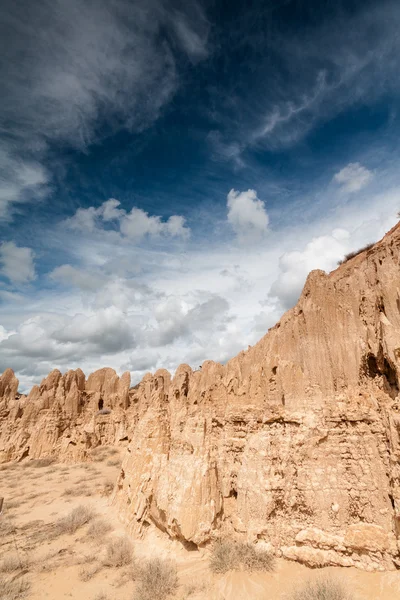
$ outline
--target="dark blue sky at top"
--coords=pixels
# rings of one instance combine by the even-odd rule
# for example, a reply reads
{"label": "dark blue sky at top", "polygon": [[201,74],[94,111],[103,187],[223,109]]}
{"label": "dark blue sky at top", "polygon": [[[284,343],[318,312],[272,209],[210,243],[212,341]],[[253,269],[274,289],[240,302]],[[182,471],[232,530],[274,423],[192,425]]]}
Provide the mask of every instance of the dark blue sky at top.
{"label": "dark blue sky at top", "polygon": [[[100,138],[83,151],[58,142],[51,144],[46,159],[53,175],[51,186],[51,204],[47,200],[31,206],[27,214],[22,213],[13,225],[14,237],[19,227],[25,231],[26,222],[56,219],[70,215],[80,206],[98,205],[109,197],[118,198],[127,209],[134,204],[152,213],[167,216],[177,212],[189,216],[194,207],[210,200],[224,205],[228,189],[254,187],[262,194],[264,184],[272,171],[277,182],[285,181],[290,190],[295,190],[302,180],[315,177],[316,170],[346,162],[360,139],[366,145],[378,132],[387,129],[393,97],[380,97],[372,101],[368,98],[348,104],[339,113],[322,120],[297,142],[288,146],[270,148],[260,143],[253,143],[244,148],[242,154],[245,167],[239,167],[232,162],[213,156],[209,134],[214,131],[234,141],[241,136],[241,131],[260,117],[263,96],[276,93],[274,88],[283,87],[293,77],[301,78],[304,74],[291,72],[279,54],[278,40],[293,36],[312,36],[314,31],[339,17],[344,20],[367,8],[368,2],[297,1],[233,2],[222,1],[204,2],[203,7],[210,25],[208,57],[194,64],[185,57],[178,56],[180,84],[170,103],[163,107],[160,118],[140,132],[110,131],[100,122],[95,125]],[[265,198],[270,204],[282,202],[282,197],[271,194]],[[315,64],[311,72],[305,75],[314,77]],[[349,29],[348,36],[358,35]],[[2,233],[7,237],[7,224]],[[326,68],[323,59],[319,67]]]}
{"label": "dark blue sky at top", "polygon": [[[341,79],[340,66],[332,61],[336,41],[361,57],[368,49],[368,41],[381,43],[384,32],[372,17],[366,23],[361,16],[379,7],[379,2],[351,1],[346,2],[291,0],[234,2],[212,0],[200,3],[208,26],[207,55],[196,61],[179,51],[169,32],[161,26],[158,35],[161,41],[166,40],[174,54],[179,82],[171,99],[162,106],[158,117],[141,128],[118,127],[100,116],[95,123],[95,139],[83,148],[57,138],[49,141],[41,160],[50,174],[49,193],[37,202],[17,207],[18,218],[11,223],[0,223],[2,239],[24,240],[40,250],[41,240],[40,231],[71,215],[80,207],[98,206],[110,197],[117,198],[128,211],[133,205],[166,218],[173,213],[185,216],[194,231],[201,220],[201,207],[212,205],[215,213],[224,211],[228,190],[254,188],[279,219],[290,213],[291,202],[317,181],[327,181],[347,162],[357,160],[364,150],[382,139],[389,152],[397,150],[397,92],[389,85],[378,83],[382,90],[376,95],[368,90],[352,99],[347,88],[343,95],[326,93],[317,107],[317,117],[307,110],[294,120],[293,128],[305,129],[294,140],[290,139],[292,123],[288,123],[281,137],[278,129],[278,139],[252,136],[275,106],[284,112],[291,103],[297,104],[313,93],[319,73],[323,72],[328,87]],[[166,3],[167,11],[186,6],[172,1]],[[238,160],[228,154],[230,145],[239,148]],[[314,45],[313,49],[299,58],[298,51]],[[353,82],[355,87],[364,76],[362,69]],[[49,262],[58,255],[55,247]],[[336,27],[338,34],[329,35]]]}

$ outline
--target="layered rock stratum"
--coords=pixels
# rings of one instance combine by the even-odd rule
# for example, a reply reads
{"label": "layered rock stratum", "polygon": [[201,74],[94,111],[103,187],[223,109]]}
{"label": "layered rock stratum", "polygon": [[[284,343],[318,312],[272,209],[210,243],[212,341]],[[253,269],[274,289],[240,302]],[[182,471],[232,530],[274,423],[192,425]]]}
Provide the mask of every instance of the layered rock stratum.
{"label": "layered rock stratum", "polygon": [[298,304],[284,315],[260,342],[223,365],[208,361],[197,372],[182,364],[173,377],[164,369],[148,375],[133,389],[127,373],[120,378],[110,369],[99,370],[87,380],[80,370],[64,374],[56,370],[27,396],[16,400],[18,383],[9,369],[0,378],[0,460],[17,460],[55,453],[65,459],[84,459],[90,448],[103,443],[127,443],[127,449],[112,499],[134,535],[143,535],[154,526],[191,548],[204,546],[221,534],[266,544],[278,555],[314,566],[329,564],[374,569],[400,568],[400,417],[399,386],[400,352],[400,226],[396,226],[379,243],[348,261],[330,274],[314,270],[308,277]]}

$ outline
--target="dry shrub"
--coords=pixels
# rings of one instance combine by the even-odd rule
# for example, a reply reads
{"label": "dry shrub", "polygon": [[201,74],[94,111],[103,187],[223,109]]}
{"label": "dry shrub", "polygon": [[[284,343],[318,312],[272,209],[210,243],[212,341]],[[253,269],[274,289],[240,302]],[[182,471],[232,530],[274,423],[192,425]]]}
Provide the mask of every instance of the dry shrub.
{"label": "dry shrub", "polygon": [[103,592],[100,592],[95,596],[93,600],[108,600],[109,597]]}
{"label": "dry shrub", "polygon": [[16,531],[16,526],[14,522],[8,517],[7,517],[3,514],[0,518],[0,537],[3,539],[7,536]]}
{"label": "dry shrub", "polygon": [[109,496],[112,492],[114,488],[114,482],[110,481],[112,480],[107,480],[104,484],[103,486],[102,495],[107,496]]}
{"label": "dry shrub", "polygon": [[357,251],[353,251],[345,255],[343,259],[339,261],[338,260],[338,265],[341,265],[345,263],[361,253],[370,249],[374,246],[374,243],[371,243],[364,246],[358,250]]}
{"label": "dry shrub", "polygon": [[3,572],[8,573],[20,570],[27,569],[29,565],[29,561],[27,555],[13,553],[13,554],[6,555],[3,559],[0,564],[0,571]]}
{"label": "dry shrub", "polygon": [[24,502],[24,500],[8,500],[5,505],[5,508],[9,510],[11,510],[20,507]]}
{"label": "dry shrub", "polygon": [[146,561],[143,566],[138,569],[137,574],[139,582],[135,592],[134,600],[162,600],[175,593],[178,586],[178,581],[176,565],[172,562],[155,558]]}
{"label": "dry shrub", "polygon": [[321,577],[314,581],[309,581],[301,588],[292,592],[288,600],[352,600],[352,597],[348,593],[344,586],[338,581],[330,577]]}
{"label": "dry shrub", "polygon": [[87,534],[89,538],[96,539],[100,538],[108,534],[112,530],[112,526],[105,520],[100,518],[96,518],[98,519],[93,520],[88,529]]}
{"label": "dry shrub", "polygon": [[122,460],[118,458],[114,459],[109,459],[106,464],[109,466],[113,467],[113,466],[117,467],[121,466]]}
{"label": "dry shrub", "polygon": [[70,496],[74,497],[81,496],[90,496],[92,495],[92,491],[86,486],[88,485],[79,485],[76,487],[71,487],[64,490],[63,495],[64,496]]}
{"label": "dry shrub", "polygon": [[95,563],[97,564],[92,565],[89,567],[85,567],[80,570],[79,575],[80,580],[86,582],[90,580],[93,577],[100,571],[102,567],[100,563]]}
{"label": "dry shrub", "polygon": [[116,538],[110,541],[107,546],[106,551],[106,556],[104,560],[104,565],[110,567],[115,567],[117,568],[131,564],[133,560],[133,549],[132,545],[130,541],[126,536],[122,538]]}
{"label": "dry shrub", "polygon": [[60,519],[56,524],[56,531],[58,535],[66,533],[71,534],[75,533],[78,529],[86,524],[94,518],[95,514],[91,508],[83,505],[80,505],[74,509],[66,516]]}
{"label": "dry shrub", "polygon": [[18,600],[25,597],[30,588],[30,582],[23,578],[18,578],[11,580],[6,580],[0,577],[1,600]]}
{"label": "dry shrub", "polygon": [[271,571],[274,567],[274,560],[271,554],[265,550],[258,550],[254,545],[247,543],[237,542],[229,540],[221,540],[214,545],[210,560],[210,569],[215,573],[225,573],[229,571],[242,569],[248,571]]}

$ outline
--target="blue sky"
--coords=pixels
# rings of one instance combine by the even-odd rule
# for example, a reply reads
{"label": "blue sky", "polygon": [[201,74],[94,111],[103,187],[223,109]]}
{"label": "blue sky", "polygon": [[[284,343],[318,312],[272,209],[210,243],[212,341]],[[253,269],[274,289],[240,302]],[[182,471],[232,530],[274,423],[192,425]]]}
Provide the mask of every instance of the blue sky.
{"label": "blue sky", "polygon": [[181,361],[196,367],[206,359],[225,361],[260,338],[298,298],[308,272],[316,267],[331,271],[345,253],[382,236],[396,221],[400,206],[399,157],[399,50],[400,5],[396,1],[307,2],[303,0],[240,3],[219,1],[115,0],[5,0],[0,10],[1,79],[0,122],[0,368],[13,367],[26,390],[56,366],[63,371],[79,366],[87,373],[105,365],[131,372],[135,382],[147,371],[162,367],[174,370]]}

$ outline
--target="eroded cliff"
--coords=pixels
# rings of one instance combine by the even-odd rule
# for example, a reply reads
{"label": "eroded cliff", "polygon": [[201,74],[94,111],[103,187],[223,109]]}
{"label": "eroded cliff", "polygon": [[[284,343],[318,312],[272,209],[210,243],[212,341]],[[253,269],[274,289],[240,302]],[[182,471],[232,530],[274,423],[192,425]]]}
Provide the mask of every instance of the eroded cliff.
{"label": "eroded cliff", "polygon": [[355,565],[368,569],[400,567],[398,537],[400,529],[399,443],[400,275],[400,228],[396,228],[372,249],[356,257],[329,275],[317,270],[309,275],[299,302],[258,344],[234,358],[225,366],[207,361],[197,373],[182,364],[172,380],[166,370],[145,377],[138,389],[138,422],[123,464],[114,499],[133,532],[142,533],[152,524],[188,545],[203,545],[221,533],[267,542],[278,554],[315,566],[324,564]]}
{"label": "eroded cliff", "polygon": [[104,368],[93,373],[86,381],[84,373],[79,369],[62,374],[59,370],[54,370],[41,382],[40,386],[34,386],[28,396],[18,394],[18,381],[11,369],[7,369],[0,378],[0,462],[30,458],[39,458],[53,455],[65,460],[85,460],[89,450],[99,445],[113,444],[128,440],[128,425],[131,415],[129,398],[130,376],[129,371],[119,378],[114,369]]}
{"label": "eroded cliff", "polygon": [[232,535],[268,545],[276,554],[314,566],[330,564],[376,569],[400,567],[400,438],[399,368],[400,364],[400,229],[398,225],[373,247],[352,259],[330,274],[315,270],[309,276],[299,301],[259,343],[223,365],[208,361],[195,373],[186,364],[179,367],[173,379],[165,369],[145,376],[140,384],[131,389],[129,373],[119,378],[112,369],[102,369],[86,379],[80,369],[64,375],[55,370],[27,396],[16,399],[18,383],[9,369],[0,378],[0,461],[57,454],[64,459],[84,459],[89,449],[103,443],[129,442],[113,498],[123,519],[137,536],[154,526],[192,548],[206,544],[220,535]]}

